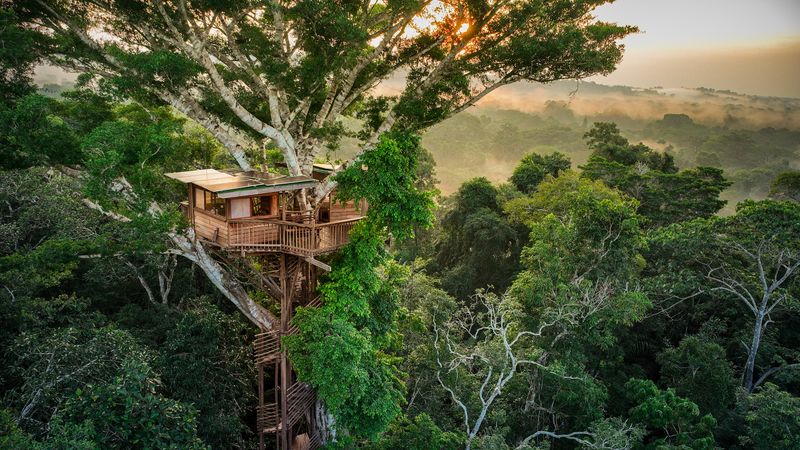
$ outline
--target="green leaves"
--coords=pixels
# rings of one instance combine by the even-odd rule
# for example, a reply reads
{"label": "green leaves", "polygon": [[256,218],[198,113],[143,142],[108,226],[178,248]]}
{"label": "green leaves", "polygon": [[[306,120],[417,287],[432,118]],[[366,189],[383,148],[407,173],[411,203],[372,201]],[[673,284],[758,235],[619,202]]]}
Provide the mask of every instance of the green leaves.
{"label": "green leaves", "polygon": [[[94,327],[90,314],[83,314],[84,322],[57,328],[56,323],[43,321],[45,326],[22,331],[15,338],[6,354],[10,364],[8,371],[13,378],[23,380],[8,393],[8,403],[21,411],[29,405],[21,415],[20,424],[40,434],[46,431],[42,427],[56,411],[63,411],[64,402],[71,397],[76,389],[81,388],[86,392],[86,383],[110,383],[119,374],[124,361],[133,357],[144,362],[149,356],[129,333],[119,330],[112,326]],[[59,313],[70,313],[65,307]],[[41,302],[44,308],[48,307],[47,303]]]}
{"label": "green leaves", "polygon": [[463,438],[455,433],[442,431],[427,414],[423,413],[413,418],[402,415],[392,422],[380,441],[366,447],[366,450],[456,450],[463,447]]}
{"label": "green leaves", "polygon": [[197,436],[196,411],[193,407],[165,398],[157,393],[159,382],[145,362],[129,359],[123,363],[121,375],[115,378],[108,384],[88,385],[82,390],[77,390],[53,419],[54,440],[65,440],[78,431],[80,438],[89,438],[98,446],[104,448],[124,448],[131,445],[145,448],[192,449],[208,449]]}
{"label": "green leaves", "polygon": [[724,349],[716,343],[712,342],[701,336],[688,336],[680,342],[679,346],[672,348],[668,348],[658,355],[657,359],[661,367],[661,378],[663,383],[672,388],[680,395],[697,403],[703,413],[709,413],[720,419],[734,401],[734,395],[737,384],[730,364],[727,360]]}
{"label": "green leaves", "polygon": [[403,401],[402,387],[394,361],[381,356],[369,330],[357,327],[353,322],[333,308],[324,305],[318,309],[300,310],[293,321],[301,330],[300,335],[284,338],[294,366],[301,379],[312,385],[329,410],[337,420],[337,424],[356,436],[375,438],[400,411],[399,404]]}
{"label": "green leaves", "polygon": [[745,419],[746,425],[746,435],[742,437],[742,443],[748,445],[757,450],[789,450],[795,448],[800,440],[800,398],[782,390],[773,384],[767,383],[762,389],[743,400],[746,411]]}
{"label": "green leaves", "polygon": [[370,205],[366,216],[351,231],[349,244],[339,252],[332,263],[333,271],[327,276],[319,290],[323,300],[320,308],[300,309],[292,321],[300,330],[299,334],[283,338],[300,379],[312,385],[336,419],[336,424],[357,437],[375,438],[400,412],[404,388],[397,358],[390,355],[399,337],[395,332],[399,297],[396,289],[406,275],[406,271],[387,259],[384,243],[390,234],[398,239],[411,237],[415,227],[428,225],[431,220],[431,194],[419,190],[416,185],[416,159],[419,142],[417,137],[395,134],[383,136],[376,147],[363,155],[358,163],[348,168],[336,177],[339,184],[336,198],[344,200],[366,199]]}
{"label": "green leaves", "polygon": [[670,388],[665,391],[659,390],[651,380],[630,379],[625,385],[628,398],[635,405],[629,410],[630,418],[636,423],[646,427],[648,433],[645,437],[645,442],[640,448],[657,450],[675,449],[712,450],[715,444],[713,430],[716,425],[716,420],[710,415],[701,416],[697,405],[690,401],[680,397]]}
{"label": "green leaves", "polygon": [[780,173],[774,180],[771,186],[770,197],[780,200],[792,200],[796,202],[800,202],[800,171],[789,171]]}
{"label": "green leaves", "polygon": [[249,431],[243,419],[255,404],[252,355],[247,343],[252,335],[252,331],[240,314],[233,315],[222,313],[207,297],[183,302],[184,310],[180,319],[167,334],[158,366],[161,371],[165,390],[174,400],[193,405],[200,413],[196,419],[198,434],[204,442],[215,448],[227,448],[247,445],[245,437]]}
{"label": "green leaves", "polygon": [[513,276],[517,269],[517,261],[524,233],[519,227],[512,225],[502,211],[499,198],[500,193],[486,178],[480,177],[465,182],[453,196],[450,205],[445,205],[443,216],[441,220],[442,236],[436,246],[435,259],[427,266],[431,272],[440,274],[443,286],[447,291],[461,299],[466,299],[474,293],[476,289],[493,288],[502,291],[509,285]]}
{"label": "green leaves", "polygon": [[158,48],[151,51],[137,52],[127,52],[116,46],[109,46],[108,53],[129,69],[113,79],[112,83],[121,88],[134,97],[142,97],[143,89],[147,87],[173,89],[184,86],[194,77],[201,73],[201,67],[197,62],[181,54],[166,49]]}
{"label": "green leaves", "polygon": [[554,179],[543,182],[532,196],[510,200],[504,207],[512,220],[526,224],[531,228],[530,245],[523,251],[522,260],[524,265],[554,279],[579,274],[595,279],[602,277],[619,277],[623,279],[634,274],[640,269],[639,252],[644,243],[639,227],[641,219],[636,212],[637,201],[624,197],[601,183],[583,179],[574,173],[567,172]]}
{"label": "green leaves", "polygon": [[355,163],[336,176],[338,184],[337,195],[338,199],[366,199],[369,205],[368,215],[372,223],[386,228],[397,239],[403,240],[412,236],[415,225],[428,226],[432,223],[432,193],[421,191],[416,187],[416,173],[417,156],[419,152],[419,136],[402,133],[383,134],[374,149],[364,152]]}
{"label": "green leaves", "polygon": [[708,167],[701,167],[689,170],[678,171],[671,154],[657,152],[642,144],[631,145],[620,133],[614,123],[595,123],[593,127],[585,136],[587,143],[594,151],[587,164],[581,167],[584,176],[594,180],[600,180],[640,201],[639,213],[648,219],[648,226],[659,226],[689,220],[700,217],[711,217],[727,203],[719,198],[723,190],[731,185],[722,175],[722,170]]}
{"label": "green leaves", "polygon": [[76,164],[80,159],[78,139],[71,127],[59,116],[60,108],[57,101],[37,94],[32,94],[22,98],[11,106],[0,106],[0,167],[5,169],[22,168],[45,164]]}
{"label": "green leaves", "polygon": [[17,99],[34,91],[35,89],[32,78],[33,66],[41,56],[38,51],[40,47],[37,41],[38,33],[19,25],[19,20],[10,5],[3,5],[0,9],[0,41],[4,44],[0,49],[0,109]]}
{"label": "green leaves", "polygon": [[519,191],[530,195],[548,174],[553,177],[558,177],[559,172],[570,169],[571,163],[569,158],[559,152],[555,152],[544,156],[534,153],[525,156],[520,162],[509,179]]}

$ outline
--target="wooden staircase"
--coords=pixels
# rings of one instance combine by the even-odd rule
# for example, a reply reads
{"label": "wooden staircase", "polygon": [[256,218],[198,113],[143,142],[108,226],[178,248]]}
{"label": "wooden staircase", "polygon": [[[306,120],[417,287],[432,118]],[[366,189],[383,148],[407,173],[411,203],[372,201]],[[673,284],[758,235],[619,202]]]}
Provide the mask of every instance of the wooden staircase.
{"label": "wooden staircase", "polygon": [[296,307],[321,307],[321,300],[316,294],[316,267],[297,256],[282,255],[276,260],[263,261],[262,277],[281,292],[281,305],[280,328],[257,334],[254,341],[254,358],[257,370],[258,382],[257,429],[261,449],[265,449],[265,437],[274,436],[279,450],[308,450],[320,448],[323,443],[314,426],[316,395],[310,386],[297,380],[281,341],[282,337],[296,334],[299,330],[290,322]]}

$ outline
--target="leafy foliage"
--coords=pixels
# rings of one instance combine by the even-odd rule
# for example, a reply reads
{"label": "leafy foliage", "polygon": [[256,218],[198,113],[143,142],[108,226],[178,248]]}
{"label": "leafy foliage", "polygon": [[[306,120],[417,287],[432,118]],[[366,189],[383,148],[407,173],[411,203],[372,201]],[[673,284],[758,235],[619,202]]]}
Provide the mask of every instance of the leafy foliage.
{"label": "leafy foliage", "polygon": [[800,440],[800,398],[781,390],[773,384],[768,383],[759,391],[746,399],[747,411],[745,418],[748,433],[742,438],[743,444],[750,445],[755,449],[786,449],[795,448]]}
{"label": "leafy foliage", "polygon": [[77,138],[72,130],[59,115],[59,103],[49,98],[36,94],[30,94],[9,107],[0,109],[0,148],[2,159],[2,167],[6,169],[26,167],[43,164],[74,164],[80,159],[80,153]]}
{"label": "leafy foliage", "polygon": [[603,181],[610,186],[616,188],[640,201],[639,212],[650,220],[651,225],[659,226],[700,217],[709,217],[721,209],[726,203],[718,198],[720,194],[730,184],[723,177],[720,169],[702,167],[678,172],[671,155],[659,153],[642,144],[631,145],[620,133],[615,124],[609,123],[597,123],[592,130],[586,133],[587,142],[593,152],[587,164],[581,167],[586,177]]}
{"label": "leafy foliage", "polygon": [[736,384],[730,364],[727,360],[724,349],[717,344],[696,336],[688,336],[681,341],[678,347],[667,349],[658,356],[658,361],[661,367],[661,382],[674,389],[677,394],[690,400],[697,404],[703,414],[709,413],[720,419],[735,401],[735,392]]}
{"label": "leafy foliage", "polygon": [[36,37],[36,33],[19,25],[19,19],[13,10],[4,5],[0,10],[0,39],[4,44],[0,50],[0,103],[2,109],[15,100],[34,91],[31,74],[32,74],[33,66],[40,58],[39,47]]}
{"label": "leafy foliage", "polygon": [[121,375],[106,384],[89,384],[77,390],[53,419],[56,439],[86,439],[101,448],[127,448],[130,444],[149,448],[190,449],[208,449],[197,436],[196,412],[193,408],[159,395],[156,390],[158,383],[147,364],[141,361],[128,360],[123,363]]}
{"label": "leafy foliage", "polygon": [[573,173],[567,173],[545,182],[531,196],[510,200],[504,207],[513,221],[529,224],[531,228],[530,244],[522,254],[525,265],[552,279],[568,279],[572,275],[594,279],[613,277],[624,279],[635,274],[640,268],[641,263],[638,254],[644,243],[640,231],[641,218],[636,212],[637,202],[624,196],[600,183],[584,179]]}
{"label": "leafy foliage", "polygon": [[371,450],[458,450],[463,445],[461,437],[457,434],[452,432],[443,432],[431,419],[427,414],[420,414],[412,419],[405,416],[400,416],[390,424],[380,441],[364,448]]}
{"label": "leafy foliage", "polygon": [[771,186],[770,197],[780,200],[787,200],[800,201],[800,172],[783,172],[776,177]]}
{"label": "leafy foliage", "polygon": [[[351,139],[360,149],[338,177],[340,200],[368,200],[369,214],[353,231],[351,244],[336,256],[322,288],[323,308],[298,311],[295,322],[302,332],[285,340],[300,378],[313,385],[341,428],[339,448],[571,448],[576,445],[618,448],[712,448],[714,441],[726,448],[797,448],[798,342],[797,277],[790,277],[775,294],[784,300],[772,312],[754,365],[760,387],[732,402],[733,384],[746,365],[740,343],[750,337],[748,309],[708,280],[709,269],[723,268],[743,286],[758,286],[758,266],[747,253],[776,257],[761,266],[779,276],[787,257],[797,253],[798,218],[791,173],[777,178],[772,201],[742,203],[731,217],[713,217],[724,204],[719,193],[729,185],[718,168],[678,169],[678,164],[722,165],[739,186],[761,185],[796,158],[797,131],[704,126],[681,114],[650,123],[626,120],[626,136],[667,140],[682,148],[664,153],[629,141],[615,124],[598,124],[584,136],[592,155],[581,176],[571,172],[564,155],[537,156],[561,149],[581,163],[588,151],[579,139],[587,127],[567,106],[548,104],[552,120],[511,111],[496,111],[485,117],[461,114],[440,128],[438,145],[473,178],[477,161],[514,164],[527,153],[507,185],[495,186],[484,178],[473,179],[440,206],[436,228],[412,255],[433,256],[430,261],[394,262],[386,241],[409,239],[432,222],[432,163],[411,131],[424,129],[469,106],[483,91],[521,79],[545,82],[611,71],[622,55],[619,40],[634,28],[594,21],[590,12],[604,1],[524,2],[449,2],[434,14],[420,2],[357,3],[302,0],[282,6],[224,0],[176,4],[145,2],[18,2],[0,12],[0,74],[0,165],[0,396],[0,446],[27,448],[247,448],[252,446],[252,376],[249,361],[249,328],[206,280],[184,264],[177,265],[177,291],[167,304],[152,305],[127,267],[135,262],[150,279],[166,246],[166,233],[184,226],[176,206],[186,193],[163,180],[163,172],[210,166],[229,167],[259,153],[298,157],[297,172],[308,172],[316,158]],[[75,90],[56,99],[35,94],[28,75],[42,55],[55,64],[90,68]],[[373,96],[369,87],[398,71],[406,73],[404,89],[394,97]],[[419,15],[437,23],[409,37],[399,25]],[[397,46],[378,54],[374,38],[397,32]],[[132,222],[114,224],[96,209],[131,214]],[[196,25],[210,20],[213,29],[197,48]],[[486,395],[510,370],[516,367],[487,408]],[[92,42],[100,28],[115,44]],[[274,39],[282,22],[292,37]],[[473,294],[489,286],[506,295]],[[474,411],[486,412],[477,427]],[[511,344],[501,336],[523,336]],[[99,204],[87,210],[87,196]],[[441,355],[454,357],[445,368]]]}
{"label": "leafy foliage", "polygon": [[[246,424],[252,402],[249,349],[242,335],[252,334],[243,323],[205,301],[202,307],[178,308],[179,301],[195,293],[215,295],[213,288],[182,265],[177,266],[175,280],[181,287],[172,304],[152,306],[126,264],[128,258],[143,266],[147,278],[151,275],[148,258],[157,259],[164,248],[164,232],[181,223],[178,214],[169,213],[155,219],[117,223],[86,207],[84,200],[88,193],[108,207],[120,196],[114,190],[133,179],[133,198],[117,211],[145,210],[155,198],[166,204],[183,198],[185,192],[163,182],[162,172],[214,162],[219,146],[194,125],[164,109],[147,109],[135,104],[119,105],[89,89],[68,92],[58,99],[28,93],[0,109],[7,119],[0,133],[5,169],[0,174],[0,282],[0,350],[4,363],[0,371],[0,394],[22,430],[9,429],[9,436],[28,442],[30,448],[74,449],[121,448],[132,445],[154,448],[205,448],[212,446],[250,445],[250,431]],[[207,378],[204,384],[188,372]]]}
{"label": "leafy foliage", "polygon": [[202,298],[187,307],[175,327],[167,332],[166,339],[158,365],[161,371],[164,389],[173,399],[192,406],[202,412],[195,419],[198,434],[207,445],[216,448],[231,448],[245,445],[249,430],[241,420],[255,401],[253,394],[254,388],[249,380],[253,379],[251,353],[242,343],[247,341],[250,330],[241,319],[224,313],[206,299]]}
{"label": "leafy foliage", "polygon": [[509,285],[514,273],[518,270],[515,262],[521,249],[524,233],[508,221],[500,206],[499,192],[486,178],[476,178],[465,183],[453,197],[453,204],[446,212],[441,221],[444,234],[436,245],[436,253],[431,265],[432,272],[441,274],[442,283],[446,290],[460,298],[466,298],[479,288],[492,288],[502,291]]}
{"label": "leafy foliage", "polygon": [[419,190],[416,184],[417,176],[417,156],[421,154],[419,136],[402,133],[383,134],[374,150],[366,151],[358,161],[337,175],[339,185],[337,196],[342,199],[366,199],[370,207],[368,212],[370,221],[375,224],[385,226],[394,237],[401,240],[411,237],[415,225],[429,226],[431,222],[432,192]]}
{"label": "leafy foliage", "polygon": [[559,172],[567,170],[571,167],[571,162],[565,155],[557,152],[544,156],[534,153],[525,156],[520,162],[509,179],[519,191],[528,194],[532,193],[540,183],[544,180],[547,175],[554,177],[558,176]]}
{"label": "leafy foliage", "polygon": [[399,414],[403,395],[403,385],[397,359],[391,356],[392,347],[399,337],[395,335],[398,296],[394,291],[405,274],[388,261],[383,244],[389,233],[398,238],[410,237],[414,226],[431,222],[430,194],[416,189],[415,170],[418,141],[415,137],[397,136],[385,136],[374,149],[365,154],[360,165],[351,166],[338,177],[341,186],[338,195],[345,199],[366,198],[370,205],[366,215],[351,232],[350,242],[336,257],[334,268],[320,288],[323,305],[319,308],[301,309],[292,321],[300,330],[299,334],[284,339],[299,377],[314,387],[341,427],[356,436],[374,438]]}
{"label": "leafy foliage", "polygon": [[631,419],[647,428],[648,434],[642,447],[644,449],[674,449],[689,448],[697,450],[709,450],[714,448],[713,430],[717,421],[710,415],[701,416],[696,404],[675,394],[670,388],[665,391],[659,390],[652,381],[633,379],[625,383],[629,398],[634,404],[630,411]]}

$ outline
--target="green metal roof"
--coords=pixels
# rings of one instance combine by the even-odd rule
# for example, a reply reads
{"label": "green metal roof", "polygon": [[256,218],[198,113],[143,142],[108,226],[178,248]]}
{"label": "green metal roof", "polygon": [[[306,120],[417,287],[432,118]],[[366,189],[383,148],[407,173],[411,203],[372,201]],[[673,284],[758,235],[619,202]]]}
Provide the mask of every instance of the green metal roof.
{"label": "green metal roof", "polygon": [[303,176],[290,177],[260,172],[236,172],[230,173],[218,171],[214,169],[204,169],[192,171],[170,173],[164,174],[168,177],[188,184],[190,183],[217,194],[222,198],[228,198],[243,197],[267,193],[290,191],[315,187],[318,182],[312,178]]}

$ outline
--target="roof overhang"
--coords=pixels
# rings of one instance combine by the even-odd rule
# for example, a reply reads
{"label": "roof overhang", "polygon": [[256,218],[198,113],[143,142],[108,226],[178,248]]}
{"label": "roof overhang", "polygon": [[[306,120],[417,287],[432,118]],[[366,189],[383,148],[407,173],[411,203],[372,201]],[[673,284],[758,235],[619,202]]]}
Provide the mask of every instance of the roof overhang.
{"label": "roof overhang", "polygon": [[313,188],[319,183],[312,178],[303,176],[289,177],[263,173],[245,172],[230,173],[218,171],[214,169],[203,169],[193,171],[166,173],[167,177],[189,184],[190,183],[212,192],[217,193],[220,198],[228,198],[245,197],[270,193],[292,191],[307,188]]}

